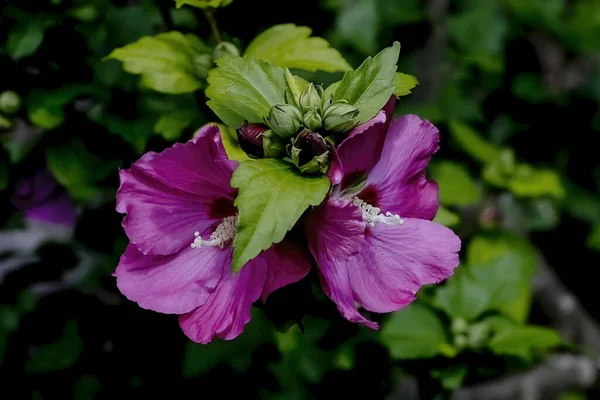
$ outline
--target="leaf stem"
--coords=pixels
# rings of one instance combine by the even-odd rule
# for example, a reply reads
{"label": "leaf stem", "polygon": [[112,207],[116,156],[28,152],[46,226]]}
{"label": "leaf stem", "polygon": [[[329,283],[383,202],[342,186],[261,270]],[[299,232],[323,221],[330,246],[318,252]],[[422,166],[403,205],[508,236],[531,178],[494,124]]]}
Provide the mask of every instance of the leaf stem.
{"label": "leaf stem", "polygon": [[208,21],[212,31],[213,35],[214,36],[217,43],[221,43],[222,41],[220,33],[218,27],[217,22],[214,16],[215,10],[213,9],[205,9],[204,12],[205,16]]}

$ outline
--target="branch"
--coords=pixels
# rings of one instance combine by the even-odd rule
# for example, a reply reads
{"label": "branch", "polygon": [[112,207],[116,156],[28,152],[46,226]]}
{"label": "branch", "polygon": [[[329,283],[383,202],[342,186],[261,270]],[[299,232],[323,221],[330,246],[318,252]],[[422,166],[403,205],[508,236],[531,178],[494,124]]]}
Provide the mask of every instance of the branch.
{"label": "branch", "polygon": [[554,395],[570,389],[587,389],[595,383],[598,373],[596,364],[589,357],[568,354],[554,355],[550,360],[524,373],[458,390],[452,400],[540,400],[550,398]]}

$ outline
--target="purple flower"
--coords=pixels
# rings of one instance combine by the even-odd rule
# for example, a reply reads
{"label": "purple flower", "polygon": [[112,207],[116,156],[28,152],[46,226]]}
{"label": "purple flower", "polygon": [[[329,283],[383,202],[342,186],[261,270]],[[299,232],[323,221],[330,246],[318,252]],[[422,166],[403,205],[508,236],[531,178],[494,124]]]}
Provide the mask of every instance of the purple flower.
{"label": "purple flower", "polygon": [[380,313],[399,310],[413,301],[417,292],[423,285],[437,283],[452,275],[459,262],[460,239],[449,229],[432,221],[438,209],[438,188],[436,183],[426,179],[425,170],[433,153],[438,150],[439,132],[432,124],[414,115],[408,115],[389,121],[395,104],[393,98],[374,119],[354,129],[335,151],[329,173],[332,189],[327,199],[309,215],[306,226],[306,233],[310,249],[318,264],[324,291],[337,305],[340,312],[346,319],[377,329],[378,325],[362,316],[357,309],[356,303],[370,311]]}
{"label": "purple flower", "polygon": [[127,214],[123,220],[123,226],[130,242],[115,272],[118,287],[124,295],[144,308],[171,314],[180,314],[179,321],[185,334],[195,342],[208,343],[215,336],[228,340],[237,337],[251,318],[251,306],[260,296],[264,302],[271,292],[304,277],[310,268],[309,256],[296,244],[287,239],[273,246],[245,265],[239,273],[231,273],[232,244],[237,224],[237,210],[233,204],[238,192],[230,186],[231,175],[239,163],[227,159],[217,125],[203,127],[195,138],[184,144],[176,144],[160,153],[149,152],[127,169],[120,172],[121,184],[117,194],[117,211]]}
{"label": "purple flower", "polygon": [[48,170],[42,170],[33,175],[22,177],[17,183],[11,201],[16,208],[23,213],[24,217],[28,220],[39,221],[69,227],[74,227],[76,220],[76,210],[75,206],[63,189],[59,186],[54,177]]}

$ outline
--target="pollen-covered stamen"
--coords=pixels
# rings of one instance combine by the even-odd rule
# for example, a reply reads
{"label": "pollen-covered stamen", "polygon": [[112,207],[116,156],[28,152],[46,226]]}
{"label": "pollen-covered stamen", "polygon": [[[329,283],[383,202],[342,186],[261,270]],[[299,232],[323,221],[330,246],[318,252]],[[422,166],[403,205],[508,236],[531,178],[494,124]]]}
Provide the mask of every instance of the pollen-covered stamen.
{"label": "pollen-covered stamen", "polygon": [[385,214],[381,214],[381,209],[373,206],[369,204],[357,197],[353,197],[353,204],[360,208],[362,215],[363,220],[369,224],[367,225],[373,226],[377,223],[394,224],[403,224],[404,220],[398,215],[387,212]]}
{"label": "pollen-covered stamen", "polygon": [[236,236],[238,221],[238,215],[225,217],[222,222],[217,227],[208,240],[202,239],[199,232],[194,232],[195,239],[191,246],[192,248],[205,247],[215,247],[217,246],[221,248]]}

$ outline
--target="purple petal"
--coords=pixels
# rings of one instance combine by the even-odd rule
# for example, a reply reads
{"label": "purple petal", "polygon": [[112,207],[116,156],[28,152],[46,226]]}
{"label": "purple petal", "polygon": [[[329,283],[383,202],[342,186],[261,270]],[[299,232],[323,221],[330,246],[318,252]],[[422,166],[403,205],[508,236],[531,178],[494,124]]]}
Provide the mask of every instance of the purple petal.
{"label": "purple petal", "polygon": [[378,224],[367,229],[366,242],[360,254],[344,263],[344,267],[348,272],[355,300],[367,310],[380,313],[400,310],[415,299],[415,295],[423,285],[438,283],[452,275],[459,262],[458,252],[461,246],[460,240],[450,229],[433,222],[419,219],[405,218],[403,225],[385,224]]}
{"label": "purple petal", "polygon": [[268,273],[261,297],[262,301],[265,302],[270,294],[274,291],[278,289],[300,280],[307,274],[311,266],[311,261],[304,249],[289,239],[284,239],[281,243],[275,244],[268,250],[261,254],[266,260],[268,267]]}
{"label": "purple petal", "polygon": [[365,187],[358,196],[369,204],[379,207],[385,212],[390,212],[405,217],[426,219],[430,220],[435,217],[439,204],[438,188],[435,182],[426,180],[425,170],[432,156],[439,148],[439,130],[429,122],[421,119],[415,115],[407,115],[393,120],[388,131],[379,161],[369,173]]}
{"label": "purple petal", "polygon": [[354,305],[351,284],[348,271],[345,265],[348,259],[358,255],[362,248],[365,241],[365,234],[366,225],[362,219],[362,215],[358,207],[349,202],[328,200],[312,211],[306,222],[306,234],[310,250],[317,262],[321,276],[321,283],[324,291],[336,304],[341,314],[347,319],[353,322],[362,323],[374,329],[378,328],[376,324],[367,320],[359,313]]}
{"label": "purple petal", "polygon": [[189,246],[181,252],[166,256],[158,255],[145,255],[138,251],[134,245],[130,244],[121,258],[115,273],[119,290],[130,300],[137,302],[140,307],[164,313],[177,314],[188,312],[205,303],[221,278],[223,270],[229,268],[231,262],[232,250],[209,247],[193,248]]}
{"label": "purple petal", "polygon": [[227,340],[233,339],[242,333],[244,326],[251,320],[251,304],[260,297],[267,275],[267,264],[265,259],[261,255],[245,265],[239,273],[231,273],[229,264],[225,266],[222,271],[223,276],[216,289],[204,304],[191,312],[181,315],[179,319],[180,325],[186,335],[195,342],[205,344],[210,342],[215,336]]}
{"label": "purple petal", "polygon": [[191,244],[194,239],[194,232],[199,231],[203,236],[225,217],[236,213],[232,203],[237,192],[228,184],[237,162],[227,160],[221,141],[218,126],[209,126],[196,138],[184,144],[176,144],[160,153],[149,152],[132,165],[130,170],[120,170],[121,184],[117,194],[117,211],[128,215],[123,219],[124,229],[131,242],[144,254],[164,255],[173,254]]}
{"label": "purple petal", "polygon": [[66,193],[63,193],[45,201],[40,204],[26,208],[22,212],[26,219],[47,222],[67,227],[74,227],[76,223],[76,219],[77,211],[75,206]]}
{"label": "purple petal", "polygon": [[386,134],[388,130],[395,105],[395,96],[392,96],[388,102],[384,107],[375,117],[352,130],[346,139],[341,142],[334,153],[328,174],[329,178],[333,185],[342,183],[342,189],[350,185],[362,175],[366,176],[379,158],[382,150]]}

